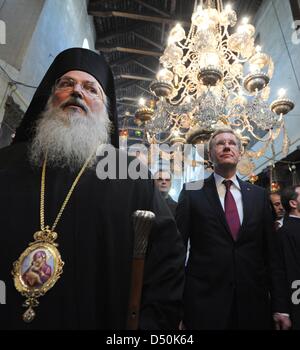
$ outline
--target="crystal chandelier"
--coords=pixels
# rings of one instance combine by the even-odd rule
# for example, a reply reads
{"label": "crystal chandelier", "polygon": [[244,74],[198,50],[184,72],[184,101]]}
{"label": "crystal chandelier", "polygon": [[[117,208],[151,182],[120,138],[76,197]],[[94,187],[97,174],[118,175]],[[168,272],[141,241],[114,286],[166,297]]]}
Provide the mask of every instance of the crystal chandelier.
{"label": "crystal chandelier", "polygon": [[[167,46],[160,58],[161,69],[157,75],[157,79],[150,84],[150,90],[155,96],[156,101],[140,107],[136,113],[137,123],[144,126],[149,143],[193,143],[206,142],[214,129],[225,125],[235,130],[240,136],[244,147],[252,140],[265,142],[264,146],[260,151],[247,153],[250,158],[257,158],[261,156],[284,128],[284,115],[294,108],[294,103],[285,97],[285,91],[281,89],[278,99],[269,106],[267,102],[270,92],[269,83],[273,75],[274,65],[271,57],[264,53],[258,45],[255,49],[254,43],[255,27],[249,23],[245,17],[235,31],[228,29],[236,26],[237,20],[236,12],[228,5],[224,8],[221,0],[197,2],[191,18],[191,26],[187,35],[179,23],[171,30]],[[285,152],[288,148],[288,138],[285,134]]]}

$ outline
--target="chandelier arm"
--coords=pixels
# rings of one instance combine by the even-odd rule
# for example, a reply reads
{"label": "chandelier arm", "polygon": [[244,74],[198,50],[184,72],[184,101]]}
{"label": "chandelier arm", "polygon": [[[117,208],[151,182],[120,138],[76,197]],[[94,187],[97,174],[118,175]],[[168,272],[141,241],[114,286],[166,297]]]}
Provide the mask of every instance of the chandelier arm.
{"label": "chandelier arm", "polygon": [[274,130],[275,129],[270,129],[272,136],[272,140],[275,140],[279,135],[283,127],[283,121],[282,121],[280,126]]}
{"label": "chandelier arm", "polygon": [[153,135],[153,138],[156,144],[157,143],[159,144],[168,142],[171,138],[172,136],[172,134],[171,134],[165,138],[162,139],[164,140],[158,140],[156,137],[156,135]]}
{"label": "chandelier arm", "polygon": [[275,148],[274,144],[274,140],[271,140],[271,147],[272,155],[272,159],[275,160],[276,156]]}
{"label": "chandelier arm", "polygon": [[[196,129],[213,129],[223,125],[237,129],[245,145],[252,138],[267,145],[278,136],[282,127],[283,117],[278,115],[281,110],[288,112],[293,108],[292,102],[286,99],[280,99],[273,102],[273,108],[266,104],[269,93],[269,82],[273,74],[274,64],[269,56],[258,49],[254,50],[254,41],[255,27],[243,20],[236,32],[230,31],[237,23],[236,12],[228,6],[224,10],[222,0],[195,0],[190,28],[187,32],[178,24],[171,30],[169,42],[160,60],[165,72],[152,85],[152,90],[157,97],[163,97],[164,101],[157,105],[157,109],[149,123],[149,134],[155,134],[153,140],[159,143],[166,142],[181,142],[185,131],[194,137]],[[253,154],[262,154],[262,150]],[[259,135],[262,130],[266,135]],[[161,135],[168,135],[162,139]]]}
{"label": "chandelier arm", "polygon": [[253,137],[257,140],[261,142],[267,142],[271,140],[272,140],[272,132],[273,131],[269,130],[266,135],[269,135],[265,138],[266,137],[262,138],[256,135],[253,131],[254,130],[248,130]]}
{"label": "chandelier arm", "polygon": [[256,159],[257,159],[264,155],[269,146],[269,145],[271,141],[272,140],[268,140],[263,146],[260,150],[257,151],[253,151],[249,150],[245,152],[249,157],[249,158]]}
{"label": "chandelier arm", "polygon": [[289,139],[285,124],[284,120],[282,124],[283,136],[283,141],[282,152],[284,157],[286,157],[288,154],[290,146],[290,139]]}
{"label": "chandelier arm", "polygon": [[[233,127],[241,128],[239,133],[241,133],[241,134],[247,129],[248,131],[248,125],[244,125],[246,124],[239,118],[235,118],[235,121],[234,122],[230,122],[230,125]],[[251,128],[251,125],[250,126]]]}

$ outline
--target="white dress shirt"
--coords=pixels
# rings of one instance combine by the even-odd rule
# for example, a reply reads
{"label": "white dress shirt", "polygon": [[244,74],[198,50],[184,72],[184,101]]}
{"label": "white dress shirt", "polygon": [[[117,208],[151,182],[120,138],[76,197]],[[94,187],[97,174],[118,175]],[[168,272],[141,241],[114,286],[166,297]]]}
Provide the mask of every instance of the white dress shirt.
{"label": "white dress shirt", "polygon": [[278,223],[278,228],[277,229],[281,228],[283,225],[283,216],[282,218],[275,221],[275,224]]}
{"label": "white dress shirt", "polygon": [[295,215],[289,215],[289,217],[300,219],[300,217]]}
{"label": "white dress shirt", "polygon": [[226,188],[224,183],[222,182],[225,180],[231,180],[232,184],[230,188],[230,191],[232,194],[236,203],[237,208],[240,221],[241,225],[243,221],[243,209],[242,196],[240,186],[237,178],[235,174],[231,179],[226,179],[214,172],[214,176],[217,190],[222,207],[225,212],[225,206],[224,204],[225,200]]}

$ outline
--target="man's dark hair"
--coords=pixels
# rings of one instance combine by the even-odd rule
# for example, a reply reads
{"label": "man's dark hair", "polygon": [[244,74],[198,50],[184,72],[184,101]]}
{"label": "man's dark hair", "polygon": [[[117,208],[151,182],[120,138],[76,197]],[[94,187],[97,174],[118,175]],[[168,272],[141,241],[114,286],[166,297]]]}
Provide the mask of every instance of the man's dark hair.
{"label": "man's dark hair", "polygon": [[291,200],[296,200],[298,196],[298,194],[296,191],[297,188],[300,188],[300,184],[296,185],[287,187],[281,191],[281,201],[283,206],[287,213],[288,213],[292,210],[291,209],[289,202]]}
{"label": "man's dark hair", "polygon": [[281,196],[281,190],[272,191],[271,189],[267,189],[267,192],[269,196],[273,195],[274,194]]}

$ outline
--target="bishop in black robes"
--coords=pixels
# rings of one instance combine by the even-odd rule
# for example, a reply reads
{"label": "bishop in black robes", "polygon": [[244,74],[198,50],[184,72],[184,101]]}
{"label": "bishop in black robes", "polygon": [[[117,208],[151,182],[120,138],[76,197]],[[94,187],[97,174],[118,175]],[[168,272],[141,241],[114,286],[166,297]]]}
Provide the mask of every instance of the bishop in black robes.
{"label": "bishop in black robes", "polygon": [[[16,289],[12,275],[13,264],[33,240],[33,234],[40,230],[41,192],[41,177],[43,161],[48,148],[45,178],[44,212],[46,225],[52,225],[67,194],[84,161],[84,150],[89,150],[91,138],[97,140],[98,126],[91,126],[90,115],[97,115],[100,100],[107,109],[106,122],[99,127],[99,136],[102,143],[109,142],[116,148],[116,165],[120,156],[118,149],[118,134],[115,93],[112,73],[102,56],[86,49],[72,48],[59,54],[50,67],[37,90],[16,134],[14,144],[0,151],[0,228],[0,279],[6,283],[6,305],[0,305],[0,329],[126,329],[134,237],[132,215],[135,210],[151,210],[157,215],[150,237],[146,256],[139,329],[177,329],[180,316],[184,269],[184,249],[174,221],[151,180],[126,178],[101,179],[101,168],[97,167],[97,158],[93,158],[81,176],[63,212],[56,229],[58,249],[64,262],[63,272],[57,282],[44,296],[40,297],[34,320],[26,324],[21,317],[25,310],[22,306],[25,299]],[[63,146],[55,142],[54,132],[59,124],[57,136]],[[48,261],[48,272],[55,266]],[[70,138],[69,125],[75,128]],[[109,130],[107,140],[102,129]],[[55,123],[51,118],[55,109]],[[34,258],[42,257],[41,251]]]}

